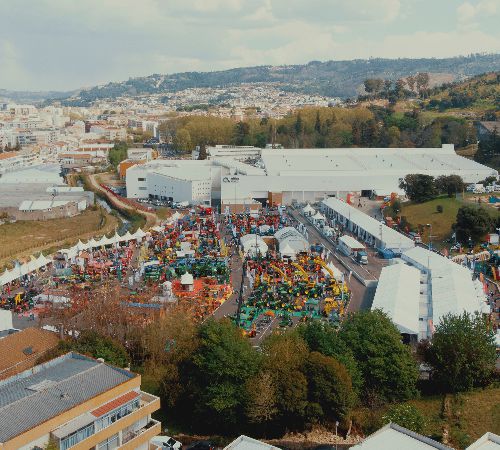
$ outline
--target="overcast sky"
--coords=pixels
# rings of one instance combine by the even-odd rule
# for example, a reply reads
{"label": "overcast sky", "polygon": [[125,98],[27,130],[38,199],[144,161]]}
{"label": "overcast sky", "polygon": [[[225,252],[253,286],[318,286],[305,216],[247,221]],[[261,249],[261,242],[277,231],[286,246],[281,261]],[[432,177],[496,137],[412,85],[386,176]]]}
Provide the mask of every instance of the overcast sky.
{"label": "overcast sky", "polygon": [[334,60],[375,57],[441,57],[480,52],[500,52],[500,0],[141,0],[0,0],[0,88],[18,90],[65,90],[122,80],[135,76],[184,71],[206,71],[254,65],[306,63],[311,60]]}

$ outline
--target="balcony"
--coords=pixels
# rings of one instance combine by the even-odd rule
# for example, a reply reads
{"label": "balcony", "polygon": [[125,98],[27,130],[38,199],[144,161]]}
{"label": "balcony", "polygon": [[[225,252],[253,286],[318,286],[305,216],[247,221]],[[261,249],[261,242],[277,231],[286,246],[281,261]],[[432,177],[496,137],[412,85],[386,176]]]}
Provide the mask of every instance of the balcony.
{"label": "balcony", "polygon": [[161,434],[161,422],[151,419],[146,425],[146,426],[137,431],[128,433],[122,437],[122,446],[118,448],[124,450],[133,449],[148,441],[155,436]]}
{"label": "balcony", "polygon": [[[71,447],[71,450],[86,450],[95,446],[107,438],[130,426],[139,420],[151,414],[160,408],[160,400],[158,397],[142,392],[141,391],[139,408],[127,415],[117,420],[113,423]],[[143,429],[143,435],[150,433],[152,437],[161,433],[161,427],[159,422],[154,424],[148,429]],[[142,435],[131,438],[130,442],[142,442]],[[134,448],[138,445],[129,447],[128,441],[126,446],[121,448]]]}

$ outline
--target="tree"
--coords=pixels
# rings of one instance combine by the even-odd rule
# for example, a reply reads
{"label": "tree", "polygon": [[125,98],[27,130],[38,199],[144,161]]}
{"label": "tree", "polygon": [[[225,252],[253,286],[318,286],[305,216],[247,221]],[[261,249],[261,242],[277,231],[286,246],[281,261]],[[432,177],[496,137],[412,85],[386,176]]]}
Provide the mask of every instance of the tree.
{"label": "tree", "polygon": [[469,238],[473,241],[476,242],[480,241],[493,226],[493,220],[489,213],[483,208],[478,208],[474,206],[461,206],[457,213],[455,228],[456,235],[458,240],[463,243],[468,242]]}
{"label": "tree", "polygon": [[249,379],[257,373],[258,355],[249,342],[241,333],[239,329],[227,320],[217,321],[211,319],[200,325],[198,332],[199,345],[191,357],[181,368],[181,379],[186,387],[184,398],[179,400],[179,404],[191,418],[198,421],[201,428],[209,429],[214,426],[221,430],[228,430],[235,425],[242,422],[245,414],[247,399],[246,391],[244,387]]}
{"label": "tree", "polygon": [[436,328],[431,345],[425,353],[425,359],[432,368],[432,378],[443,391],[459,392],[468,390],[477,387],[487,385],[491,379],[495,369],[496,356],[495,335],[486,318],[478,313],[474,315],[465,312],[460,315],[449,314],[443,317]]}
{"label": "tree", "polygon": [[363,381],[359,369],[351,351],[345,343],[339,336],[338,331],[332,324],[316,321],[311,321],[300,326],[298,330],[311,352],[318,352],[326,356],[333,357],[344,365],[347,369],[351,377],[353,388],[356,394],[360,393]]}
{"label": "tree", "polygon": [[200,148],[198,158],[198,160],[206,160],[208,156],[207,153],[206,148],[206,144],[202,143],[199,148]]}
{"label": "tree", "polygon": [[314,127],[315,131],[319,134],[321,133],[321,128],[322,130],[319,109],[316,114],[315,126]]}
{"label": "tree", "polygon": [[266,339],[262,346],[262,352],[264,356],[262,368],[272,374],[276,394],[278,411],[277,416],[278,421],[289,426],[299,426],[303,421],[305,416],[307,404],[307,379],[303,373],[302,369],[308,354],[308,350],[305,343],[296,332],[289,332],[282,335],[272,335]]}
{"label": "tree", "polygon": [[246,386],[248,394],[247,416],[252,423],[264,423],[272,421],[278,413],[276,388],[273,379],[273,375],[268,371],[260,371],[257,375],[249,379]]}
{"label": "tree", "polygon": [[375,93],[375,94],[381,91],[384,85],[384,80],[380,79],[366,79],[364,82],[365,91],[368,93]]}
{"label": "tree", "polygon": [[345,319],[339,331],[339,335],[349,349],[350,348],[362,374],[364,385],[365,402],[383,401],[407,400],[416,394],[416,384],[418,377],[418,369],[409,348],[402,343],[399,331],[386,314],[379,310],[374,311],[361,311],[354,314]]}
{"label": "tree", "polygon": [[184,128],[182,128],[177,131],[173,140],[174,147],[178,150],[182,152],[189,152],[192,148],[192,143],[190,134],[188,130]]}
{"label": "tree", "polygon": [[128,155],[128,146],[126,142],[117,142],[109,152],[108,157],[110,164],[116,169],[121,161],[127,159]]}
{"label": "tree", "polygon": [[382,419],[384,423],[388,423],[392,422],[417,433],[422,433],[425,426],[425,419],[419,410],[412,405],[406,404],[399,404],[390,408],[388,412],[384,415]]}
{"label": "tree", "polygon": [[405,191],[407,197],[414,202],[421,203],[433,199],[436,195],[435,183],[434,182],[434,177],[422,174],[409,174],[400,182],[399,187]]}
{"label": "tree", "polygon": [[102,335],[94,331],[86,330],[81,332],[78,338],[65,340],[60,342],[57,349],[58,354],[62,354],[73,351],[95,358],[102,358],[110,364],[120,367],[124,367],[128,366],[130,358],[125,348],[121,343],[107,336]]}
{"label": "tree", "polygon": [[428,73],[418,73],[416,76],[416,82],[417,90],[420,92],[425,89],[427,89],[429,85],[430,77]]}
{"label": "tree", "polygon": [[248,123],[240,121],[236,124],[235,129],[235,144],[238,145],[249,145],[250,143],[250,127]]}
{"label": "tree", "polygon": [[318,352],[311,352],[305,363],[305,374],[308,380],[308,403],[315,405],[311,408],[309,404],[308,411],[316,411],[315,417],[309,418],[318,421],[325,419],[330,421],[337,420],[341,421],[348,418],[355,400],[355,395],[353,391],[351,378],[348,371],[345,366],[332,357],[325,356]]}
{"label": "tree", "polygon": [[443,175],[436,178],[435,183],[436,189],[441,193],[446,193],[451,199],[454,195],[463,191],[465,187],[462,177],[455,175]]}

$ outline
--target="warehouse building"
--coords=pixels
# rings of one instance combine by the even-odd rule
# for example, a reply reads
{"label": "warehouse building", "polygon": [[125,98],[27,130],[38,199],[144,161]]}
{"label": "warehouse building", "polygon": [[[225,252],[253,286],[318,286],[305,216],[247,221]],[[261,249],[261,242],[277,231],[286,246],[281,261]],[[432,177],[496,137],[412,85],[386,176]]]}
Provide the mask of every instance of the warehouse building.
{"label": "warehouse building", "polygon": [[477,312],[490,313],[481,281],[473,279],[471,271],[447,258],[421,247],[415,247],[404,252],[399,259],[393,260],[394,265],[383,267],[371,309],[381,309],[386,312],[396,325],[402,334],[418,340],[431,338],[434,332],[435,327],[445,315],[450,314],[473,313]]}
{"label": "warehouse building", "polygon": [[[400,193],[399,183],[407,174],[420,173],[434,176],[455,174],[460,176],[468,183],[475,183],[489,176],[498,176],[496,171],[473,161],[457,155],[452,145],[443,145],[442,148],[374,148],[308,149],[263,149],[227,146],[210,148],[209,160],[160,160],[129,168],[126,173],[127,195],[132,198],[144,198],[168,192],[169,197],[188,199],[184,191],[191,182],[211,184],[211,194],[206,193],[214,206],[221,204],[251,204],[255,199],[263,203],[278,203],[286,205],[295,202],[316,202],[332,196],[341,197],[348,192],[357,192],[365,196],[378,195],[387,195],[393,192]],[[156,191],[148,182],[149,175],[159,171],[163,172],[161,180],[157,178]],[[183,180],[180,184],[172,182],[169,178]],[[159,168],[169,167],[167,172]],[[158,183],[166,185],[164,190]]]}
{"label": "warehouse building", "polygon": [[64,450],[71,448],[85,449],[96,448],[103,449],[126,448],[148,450],[151,439],[161,432],[161,423],[151,418],[151,414],[160,408],[159,398],[140,391],[141,377],[125,369],[117,368],[103,362],[73,353],[69,353],[65,355],[15,375],[0,382],[0,449],[7,450],[45,448],[51,439],[56,442],[57,448]]}
{"label": "warehouse building", "polygon": [[335,225],[340,225],[347,231],[351,232],[368,245],[381,249],[389,249],[398,254],[406,250],[414,247],[414,241],[370,216],[337,198],[331,197],[322,202],[322,209],[327,218]]}

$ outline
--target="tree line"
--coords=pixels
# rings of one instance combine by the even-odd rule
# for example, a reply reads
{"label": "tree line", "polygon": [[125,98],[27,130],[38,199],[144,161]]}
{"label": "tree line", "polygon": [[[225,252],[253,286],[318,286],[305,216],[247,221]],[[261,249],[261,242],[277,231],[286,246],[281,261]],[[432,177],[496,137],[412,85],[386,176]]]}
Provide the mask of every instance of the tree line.
{"label": "tree line", "polygon": [[[257,349],[227,318],[219,321],[210,319],[201,324],[194,321],[187,310],[176,308],[147,326],[110,337],[107,333],[114,328],[110,324],[95,331],[82,331],[77,339],[62,342],[52,356],[72,350],[103,358],[108,362],[123,367],[130,363],[158,388],[154,391],[162,396],[162,409],[169,422],[188,432],[228,435],[246,433],[267,437],[278,436],[288,430],[299,431],[315,424],[333,426],[338,421],[342,431],[348,433],[352,426],[358,426],[354,412],[358,406],[392,405],[385,420],[395,420],[420,432],[421,418],[405,402],[420,395],[419,364],[425,362],[432,367],[430,389],[434,392],[458,392],[487,385],[493,380],[496,357],[493,332],[484,318],[478,315],[447,316],[437,325],[432,344],[424,340],[416,349],[404,344],[396,327],[384,313],[378,310],[357,312],[346,317],[338,328],[326,322],[307,322],[293,329],[282,330],[269,335]],[[101,310],[101,314],[113,318],[116,314],[107,314]]]}
{"label": "tree line", "polygon": [[263,148],[268,144],[280,145],[286,148],[371,147],[438,147],[446,143],[452,143],[459,147],[465,147],[476,140],[476,131],[472,124],[464,119],[453,117],[439,117],[429,121],[417,110],[404,113],[396,112],[390,108],[372,106],[351,108],[329,107],[316,108],[310,107],[299,109],[280,119],[252,118],[235,123],[232,119],[212,116],[187,116],[170,118],[160,126],[160,130],[175,149],[182,153],[189,153],[195,146],[221,144],[250,145]]}

